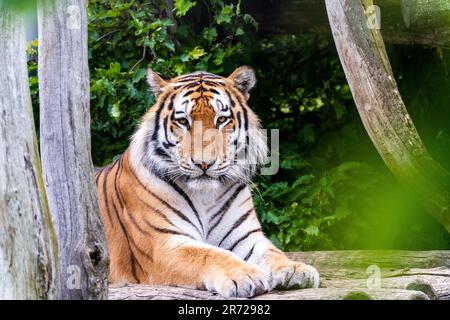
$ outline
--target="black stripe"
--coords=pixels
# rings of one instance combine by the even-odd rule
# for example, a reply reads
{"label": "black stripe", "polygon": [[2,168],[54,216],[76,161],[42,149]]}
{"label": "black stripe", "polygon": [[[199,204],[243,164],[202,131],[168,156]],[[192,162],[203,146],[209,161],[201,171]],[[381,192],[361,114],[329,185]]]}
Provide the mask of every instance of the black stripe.
{"label": "black stripe", "polygon": [[[122,214],[125,211],[128,213],[127,215],[130,219],[131,222],[136,229],[140,232],[146,235],[146,236],[153,237],[152,235],[145,230],[140,227],[135,218],[132,212],[128,212],[126,209],[122,210]],[[128,237],[128,234],[125,234],[128,242],[132,244],[139,253],[144,256],[151,261],[153,261],[153,257],[152,257],[146,252],[139,247],[135,242],[132,236]],[[144,271],[144,270],[140,264],[139,264],[142,270]],[[121,225],[123,226],[123,224],[121,221]],[[126,202],[125,205],[126,207]],[[130,249],[131,251],[131,246]]]}
{"label": "black stripe", "polygon": [[[145,257],[152,262],[153,262],[153,257],[151,256],[137,245],[133,238],[129,238],[132,240],[130,242],[133,246],[138,252],[139,253]],[[140,268],[145,272],[144,268],[139,264]]]}
{"label": "black stripe", "polygon": [[241,202],[242,203],[237,206],[240,207],[244,204],[250,200],[251,200],[252,197],[250,195],[248,198]]}
{"label": "black stripe", "polygon": [[187,236],[190,237],[190,236],[184,233],[178,232],[178,231],[165,228],[160,228],[155,226],[149,222],[145,219],[144,220],[144,221],[149,227],[158,232],[163,233],[177,235]]}
{"label": "black stripe", "polygon": [[168,106],[168,109],[171,110],[173,109],[173,106],[174,102],[175,94],[171,96]]}
{"label": "black stripe", "polygon": [[210,88],[209,89],[205,89],[205,91],[210,92],[211,92],[218,95],[219,93],[220,95],[219,91],[215,90],[217,89]]}
{"label": "black stripe", "polygon": [[236,104],[234,100],[231,96],[230,92],[227,90],[225,90],[226,93],[230,101],[232,107],[234,107]]}
{"label": "black stripe", "polygon": [[218,244],[219,247],[232,232],[232,231],[236,229],[248,218],[250,214],[254,209],[252,208],[249,210],[236,221]]}
{"label": "black stripe", "polygon": [[155,114],[155,121],[154,130],[151,138],[153,142],[154,141],[157,140],[158,134],[158,132],[160,128],[160,115],[168,99],[169,99],[169,108],[170,110],[173,106],[173,101],[175,97],[175,95],[173,92],[170,98],[168,97],[161,101],[159,106]]}
{"label": "black stripe", "polygon": [[[223,192],[221,196],[216,199],[216,201],[223,197],[235,186],[236,186],[237,183],[234,183],[236,184],[232,184],[229,188],[227,188],[225,192]],[[207,213],[208,212],[214,208],[217,204],[216,202],[215,204],[214,204],[207,209]]]}
{"label": "black stripe", "polygon": [[248,253],[244,258],[243,260],[246,261],[248,261],[252,255],[255,247],[257,243],[255,243],[252,247],[250,251]]}
{"label": "black stripe", "polygon": [[245,160],[247,157],[247,148],[249,145],[249,139],[248,130],[249,126],[248,119],[248,113],[245,107],[243,106],[242,105],[244,117],[244,127],[246,140],[246,144],[244,146],[244,152]]}
{"label": "black stripe", "polygon": [[118,168],[115,175],[114,185],[115,191],[118,197],[120,207],[123,211],[124,205],[123,198],[120,191],[118,187],[119,183],[118,182],[118,178],[119,180],[122,173],[123,168],[122,165],[123,161],[123,157],[122,155],[118,163]]}
{"label": "black stripe", "polygon": [[241,116],[241,112],[239,110],[236,115],[236,117],[238,121],[238,135],[234,141],[233,143],[234,145],[236,154],[234,155],[236,160],[238,156],[237,154],[238,144],[241,133],[242,120]]}
{"label": "black stripe", "polygon": [[221,76],[216,75],[212,74],[204,74],[203,77],[203,79],[218,79],[223,80],[225,79]]}
{"label": "black stripe", "polygon": [[197,91],[198,90],[190,90],[188,91],[183,94],[183,98],[188,96]]}
{"label": "black stripe", "polygon": [[161,101],[159,107],[157,110],[155,114],[155,119],[154,130],[151,138],[153,142],[154,141],[157,140],[159,128],[160,126],[159,122],[160,120],[160,114],[164,106],[165,101]]}
{"label": "black stripe", "polygon": [[98,182],[100,177],[102,173],[102,171],[98,171],[94,174],[95,178],[96,185],[98,188]]}
{"label": "black stripe", "polygon": [[167,115],[164,119],[164,130],[166,143],[163,143],[163,146],[166,148],[175,146],[175,144],[171,143],[168,138],[168,134],[167,130],[168,124],[168,117]]}
{"label": "black stripe", "polygon": [[163,144],[162,144],[165,149],[168,149],[173,147],[176,145],[165,143],[167,142],[163,142]]}
{"label": "black stripe", "polygon": [[221,221],[223,218],[226,212],[229,208],[239,193],[245,188],[245,184],[243,184],[238,187],[237,188],[230,197],[224,204],[220,209],[218,212],[211,216],[210,221],[210,222],[216,217],[220,215],[219,219],[216,222],[208,231],[207,236],[214,230]]}
{"label": "black stripe", "polygon": [[153,236],[148,231],[143,229],[138,223],[135,218],[133,213],[129,212],[128,213],[128,217],[129,217],[131,222],[136,229],[143,234],[152,238]]}
{"label": "black stripe", "polygon": [[257,228],[257,229],[252,230],[248,232],[243,236],[236,241],[234,243],[228,250],[231,251],[241,242],[248,238],[251,234],[262,231],[261,228]]}
{"label": "black stripe", "polygon": [[203,84],[214,87],[217,87],[221,85],[220,83],[212,81],[209,81],[205,79],[205,80],[202,81]]}
{"label": "black stripe", "polygon": [[[119,223],[119,225],[127,241],[129,249],[130,249],[130,254],[131,262],[132,274],[135,280],[138,281],[136,270],[136,259],[133,254],[130,243],[130,240],[126,231],[126,229],[123,223],[120,218],[119,214],[115,205],[113,201],[114,212],[115,210],[116,217]],[[118,195],[119,203],[122,207],[121,208],[123,213],[123,204],[121,199],[120,198],[120,191],[116,194]],[[120,166],[117,168],[116,175],[118,171],[122,169],[121,165],[122,161],[122,156],[120,159]],[[104,197],[106,200],[105,185],[104,187]],[[116,179],[115,182],[116,184]]]}
{"label": "black stripe", "polygon": [[194,224],[181,212],[173,207],[168,203],[166,201],[159,197],[147,188],[145,186],[136,175],[132,169],[130,168],[131,173],[141,186],[145,190],[152,196],[155,198],[171,210],[183,220],[187,222],[195,228],[200,235],[202,234],[202,233],[195,224]]}
{"label": "black stripe", "polygon": [[194,213],[197,219],[200,224],[202,230],[204,230],[204,227],[197,210],[191,200],[185,192],[174,182],[167,179],[161,179],[164,181],[168,184],[183,197],[190,207]]}
{"label": "black stripe", "polygon": [[[178,228],[167,218],[168,217],[164,214],[159,210],[153,207],[141,198],[136,193],[137,198],[146,206],[148,210],[155,213],[159,216],[167,223],[173,227],[176,228]],[[149,224],[148,220],[147,222],[146,220],[145,222]],[[185,234],[183,235],[190,236],[186,234]]]}
{"label": "black stripe", "polygon": [[103,170],[104,175],[102,188],[103,192],[103,198],[105,205],[106,212],[111,223],[113,226],[113,222],[110,209],[110,206],[107,195],[108,195],[107,190],[107,179],[110,172],[113,166],[111,165],[107,167]]}
{"label": "black stripe", "polygon": [[226,111],[226,109],[225,109],[224,105],[221,100],[217,100],[217,104],[219,111]]}
{"label": "black stripe", "polygon": [[197,86],[201,85],[201,82],[197,81],[195,82],[186,84],[181,87],[184,89],[184,90],[193,88]]}
{"label": "black stripe", "polygon": [[169,154],[162,148],[159,146],[154,149],[156,154],[162,158],[166,158],[164,159],[170,158]]}
{"label": "black stripe", "polygon": [[216,218],[219,215],[229,208],[232,203],[236,197],[242,190],[245,186],[244,184],[241,184],[228,199],[219,210],[219,211],[212,215],[210,219],[210,222]]}
{"label": "black stripe", "polygon": [[187,76],[181,77],[175,81],[175,83],[182,82],[180,83],[195,81],[199,81],[200,79],[201,78],[197,75],[193,75],[195,76]]}

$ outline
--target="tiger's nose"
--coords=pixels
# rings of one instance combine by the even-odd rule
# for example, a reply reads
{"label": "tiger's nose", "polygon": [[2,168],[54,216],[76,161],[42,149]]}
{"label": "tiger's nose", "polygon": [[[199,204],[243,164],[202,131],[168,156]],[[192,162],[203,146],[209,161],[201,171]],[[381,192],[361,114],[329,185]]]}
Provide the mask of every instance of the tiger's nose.
{"label": "tiger's nose", "polygon": [[205,172],[215,163],[215,160],[208,162],[203,161],[199,162],[197,162],[192,159],[193,163],[198,167]]}

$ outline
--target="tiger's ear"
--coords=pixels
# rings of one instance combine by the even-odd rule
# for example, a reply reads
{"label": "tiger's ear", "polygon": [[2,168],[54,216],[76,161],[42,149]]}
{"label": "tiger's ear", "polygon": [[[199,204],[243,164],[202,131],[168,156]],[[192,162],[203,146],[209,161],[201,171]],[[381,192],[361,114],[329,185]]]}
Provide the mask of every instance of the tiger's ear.
{"label": "tiger's ear", "polygon": [[167,86],[168,82],[162,78],[160,74],[154,71],[150,68],[148,68],[147,71],[147,81],[149,85],[151,90],[155,96],[156,99],[163,91],[166,86]]}
{"label": "tiger's ear", "polygon": [[239,90],[245,95],[248,100],[249,96],[249,91],[255,86],[256,82],[256,78],[254,69],[248,66],[242,66],[238,68],[227,78],[233,82],[235,87]]}

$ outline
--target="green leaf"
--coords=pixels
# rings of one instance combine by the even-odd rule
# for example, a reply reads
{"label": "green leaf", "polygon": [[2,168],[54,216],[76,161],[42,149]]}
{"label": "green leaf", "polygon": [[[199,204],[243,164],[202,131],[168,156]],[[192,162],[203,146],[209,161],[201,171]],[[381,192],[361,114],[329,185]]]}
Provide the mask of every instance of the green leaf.
{"label": "green leaf", "polygon": [[111,64],[106,74],[110,77],[119,75],[121,70],[121,66],[120,63],[116,62],[115,63],[111,63]]}
{"label": "green leaf", "polygon": [[147,73],[147,70],[145,69],[139,69],[135,74],[132,81],[133,83],[137,83],[138,82],[145,77],[146,77]]}
{"label": "green leaf", "polygon": [[206,53],[204,49],[202,48],[196,47],[189,52],[189,56],[192,60],[196,60],[205,55]]}
{"label": "green leaf", "polygon": [[195,1],[185,0],[175,0],[174,10],[177,16],[184,16],[190,9],[196,5],[196,3]]}
{"label": "green leaf", "polygon": [[181,63],[177,63],[174,67],[175,72],[178,76],[179,75],[183,74],[185,69],[185,65]]}
{"label": "green leaf", "polygon": [[235,5],[231,4],[229,5],[225,5],[216,17],[216,20],[217,24],[230,23],[232,19],[233,10],[234,6]]}
{"label": "green leaf", "polygon": [[214,27],[208,27],[210,28],[205,28],[203,32],[203,37],[209,42],[211,42],[215,40],[218,34],[217,33],[217,29]]}
{"label": "green leaf", "polygon": [[170,42],[166,41],[165,43],[164,41],[164,46],[170,50],[171,51],[175,52],[175,46],[173,42]]}
{"label": "green leaf", "polygon": [[308,227],[303,229],[304,232],[308,235],[310,235],[315,236],[319,234],[319,228],[317,226],[311,225],[312,226],[308,226]]}
{"label": "green leaf", "polygon": [[184,55],[183,53],[180,57],[180,60],[183,62],[188,62],[189,60],[189,54],[184,53]]}
{"label": "green leaf", "polygon": [[235,34],[236,36],[240,36],[245,34],[244,30],[240,27],[239,26],[236,30]]}
{"label": "green leaf", "polygon": [[119,118],[121,114],[120,107],[120,102],[115,102],[117,103],[114,103],[110,111],[110,115],[117,121]]}
{"label": "green leaf", "polygon": [[252,16],[248,14],[244,14],[243,17],[244,22],[245,22],[252,25],[257,31],[259,26],[258,23]]}

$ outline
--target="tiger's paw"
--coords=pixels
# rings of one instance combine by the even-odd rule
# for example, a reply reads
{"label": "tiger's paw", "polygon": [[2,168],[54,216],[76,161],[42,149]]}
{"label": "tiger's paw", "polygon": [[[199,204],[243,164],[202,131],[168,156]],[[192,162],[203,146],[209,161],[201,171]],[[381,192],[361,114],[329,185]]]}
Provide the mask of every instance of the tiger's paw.
{"label": "tiger's paw", "polygon": [[274,284],[269,274],[258,267],[248,263],[244,263],[235,267],[234,267],[215,277],[210,286],[205,287],[210,291],[215,291],[225,297],[251,297],[265,293],[269,291],[273,288]]}
{"label": "tiger's paw", "polygon": [[286,264],[281,264],[277,266],[272,266],[272,276],[274,280],[276,287],[281,289],[308,288],[319,288],[320,279],[318,271],[313,267],[309,265],[298,262],[290,261]]}

